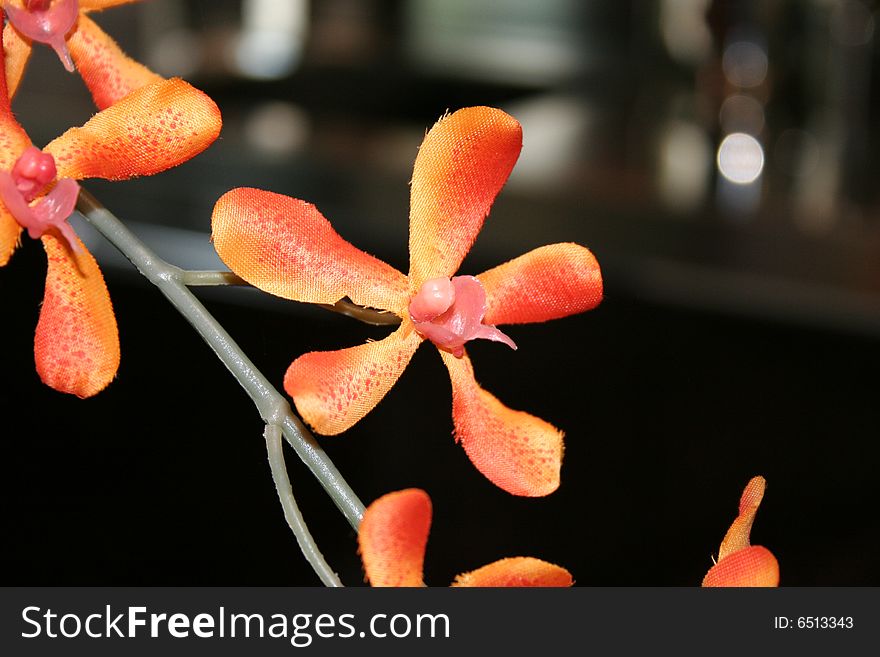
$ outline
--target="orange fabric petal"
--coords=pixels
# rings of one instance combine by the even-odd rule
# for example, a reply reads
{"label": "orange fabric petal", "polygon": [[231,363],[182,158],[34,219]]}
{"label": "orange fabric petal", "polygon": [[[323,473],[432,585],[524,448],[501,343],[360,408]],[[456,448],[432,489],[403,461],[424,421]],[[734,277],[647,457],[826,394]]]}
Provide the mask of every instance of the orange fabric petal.
{"label": "orange fabric petal", "polygon": [[414,587],[423,586],[423,568],[425,551],[431,523],[432,509],[429,496],[421,489],[408,489],[387,494],[370,504],[365,511],[359,528],[358,541],[367,581],[374,587]]}
{"label": "orange fabric petal", "polygon": [[101,10],[112,7],[139,1],[140,0],[79,0],[79,5],[82,12]]}
{"label": "orange fabric petal", "polygon": [[7,84],[7,93],[9,98],[14,96],[22,77],[31,53],[31,45],[29,41],[20,35],[10,22],[7,22],[3,29],[3,48],[5,52],[5,72]]}
{"label": "orange fabric petal", "polygon": [[506,181],[519,155],[522,144],[522,128],[514,118],[497,109],[485,107],[470,107],[441,118],[427,134],[416,158],[411,186],[410,232],[409,240],[411,291],[416,292],[426,279],[452,276],[471,247],[496,196]]}
{"label": "orange fabric petal", "polygon": [[547,495],[558,488],[563,448],[563,433],[543,420],[524,412],[510,409],[480,387],[475,380],[471,363],[466,353],[461,359],[441,350],[441,356],[449,371],[452,384],[453,416],[456,440],[461,442],[468,456],[480,472],[495,484],[511,494],[534,497]]}
{"label": "orange fabric petal", "polygon": [[48,257],[48,269],[45,293],[35,337],[35,356],[37,371],[44,383],[59,391],[89,398],[104,389],[116,375],[120,359],[120,352],[116,322],[109,295],[97,263],[80,242],[80,253],[72,254],[68,249],[65,242],[48,233],[41,238]]}
{"label": "orange fabric petal", "polygon": [[542,322],[571,315],[595,308],[602,301],[603,291],[602,277],[598,263],[592,253],[584,247],[571,243],[560,243],[541,247],[477,276],[486,291],[487,299],[487,309],[483,322],[493,325],[517,323]]}
{"label": "orange fabric petal", "polygon": [[67,40],[67,44],[78,71],[89,89],[98,108],[103,109],[114,104],[132,91],[151,83],[161,81],[163,78],[129,57],[121,50],[114,40],[89,18],[81,14],[78,20],[78,27]]}
{"label": "orange fabric petal", "polygon": [[300,415],[318,433],[325,435],[336,435],[348,429],[361,419],[379,403],[399,378],[422,339],[406,321],[402,326],[385,339],[341,350],[322,352],[310,352],[296,359],[287,370],[284,380],[284,388],[293,399]]}
{"label": "orange fabric petal", "polygon": [[14,116],[10,104],[9,96],[6,92],[5,68],[0,67],[0,170],[11,171],[16,161],[31,142],[26,133]]}
{"label": "orange fabric petal", "polygon": [[[10,94],[6,90],[6,69],[0,63],[0,171],[10,171],[21,154],[31,143],[29,138],[12,113],[9,100]],[[7,210],[4,204],[0,200],[0,266],[5,266],[18,244],[22,228]],[[7,37],[7,30],[3,29],[4,48]],[[8,67],[9,60],[5,60]]]}
{"label": "orange fabric petal", "polygon": [[702,583],[702,587],[776,587],[779,583],[779,568],[777,560],[769,550],[761,546],[751,546],[733,553],[722,559],[708,571]]}
{"label": "orange fabric petal", "polygon": [[68,177],[79,180],[93,177],[115,180],[157,173],[185,162],[201,152],[216,139],[222,126],[218,108],[208,96],[178,78],[151,84],[136,90],[114,105],[98,113],[81,127],[70,129],[43,149],[55,157],[58,178]]}
{"label": "orange fabric petal", "polygon": [[309,303],[334,303],[347,296],[356,304],[404,313],[408,300],[408,281],[401,272],[355,247],[338,235],[331,225],[312,204],[286,196],[251,188],[238,188],[224,194],[215,205],[212,218],[213,243],[220,257],[229,268],[253,285],[269,293],[286,298]]}
{"label": "orange fabric petal", "polygon": [[758,509],[764,494],[766,483],[764,477],[756,476],[749,481],[741,497],[738,517],[733,521],[722,542],[719,551],[719,562],[729,555],[750,546],[750,532]]}
{"label": "orange fabric petal", "polygon": [[5,266],[8,262],[12,254],[19,244],[22,228],[6,209],[2,202],[0,202],[0,267]]}
{"label": "orange fabric petal", "polygon": [[573,585],[573,578],[567,570],[559,566],[531,557],[516,557],[502,559],[470,572],[458,575],[453,585],[459,587],[568,587]]}

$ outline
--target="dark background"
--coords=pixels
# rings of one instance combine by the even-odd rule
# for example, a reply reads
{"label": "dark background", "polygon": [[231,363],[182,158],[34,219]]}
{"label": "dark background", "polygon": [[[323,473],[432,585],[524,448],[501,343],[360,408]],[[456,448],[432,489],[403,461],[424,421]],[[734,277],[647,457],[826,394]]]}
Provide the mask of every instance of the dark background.
{"label": "dark background", "polygon": [[[499,105],[521,120],[526,135],[522,159],[461,271],[475,274],[545,243],[574,240],[592,248],[603,267],[607,298],[596,311],[552,323],[509,328],[517,354],[487,342],[469,348],[479,381],[505,403],[548,419],[567,433],[561,489],[543,500],[512,498],[483,479],[452,439],[448,377],[434,350],[424,346],[386,399],[351,431],[320,442],[365,504],[389,491],[416,485],[431,493],[435,514],[426,561],[426,582],[444,586],[457,574],[505,556],[532,555],[566,566],[580,585],[696,585],[708,568],[750,476],[763,473],[769,485],[751,538],[778,556],[783,585],[879,585],[877,373],[880,369],[880,208],[878,204],[878,55],[875,2],[553,2],[327,1],[303,4],[304,14],[260,14],[261,2],[156,2],[111,9],[96,19],[131,52],[166,75],[182,74],[217,100],[225,117],[223,136],[207,153],[168,174],[124,183],[86,183],[94,194],[171,262],[191,268],[217,267],[208,240],[211,207],[227,188],[251,185],[311,200],[355,244],[406,271],[408,186],[412,162],[425,130],[446,110],[477,104]],[[89,242],[104,270],[117,314],[123,351],[118,380],[93,400],[70,399],[41,385],[33,369],[32,343],[46,267],[42,249],[28,239],[0,276],[4,376],[0,380],[4,585],[316,585],[285,524],[266,463],[261,422],[249,399],[180,316],[97,237]],[[198,294],[266,376],[279,386],[290,360],[309,350],[348,347],[388,331],[251,290],[214,289]],[[94,111],[79,79],[65,74],[49,51],[38,51],[13,107],[36,144],[45,143]],[[293,489],[323,553],[348,585],[362,582],[355,536],[306,469],[287,452]],[[751,134],[763,152],[763,168],[750,184],[731,183],[715,160],[720,143],[731,131]],[[235,60],[244,43],[263,50]]]}

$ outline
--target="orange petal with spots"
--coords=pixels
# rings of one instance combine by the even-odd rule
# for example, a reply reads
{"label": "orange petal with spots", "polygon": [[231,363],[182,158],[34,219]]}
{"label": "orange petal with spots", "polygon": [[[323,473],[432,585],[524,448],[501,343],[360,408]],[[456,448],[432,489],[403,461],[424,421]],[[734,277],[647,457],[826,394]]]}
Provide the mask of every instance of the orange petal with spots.
{"label": "orange petal with spots", "polygon": [[95,115],[81,127],[68,130],[43,149],[55,157],[58,178],[67,177],[79,180],[92,177],[116,180],[157,173],[185,162],[201,152],[216,139],[222,125],[218,108],[208,96],[178,78],[150,84],[134,91],[117,103]]}
{"label": "orange petal with spots", "polygon": [[44,383],[57,390],[84,398],[92,396],[104,389],[116,375],[120,359],[120,352],[116,322],[109,295],[97,263],[80,242],[80,252],[74,254],[69,251],[65,242],[48,233],[41,238],[48,257],[48,269],[45,293],[35,337],[35,357],[37,371]]}
{"label": "orange petal with spots", "polygon": [[98,108],[103,109],[112,105],[133,91],[148,84],[161,81],[161,77],[126,55],[111,37],[106,34],[101,28],[85,15],[80,15],[77,28],[67,40],[67,44],[78,71],[89,89]]}
{"label": "orange petal with spots", "polygon": [[331,225],[312,204],[286,196],[249,188],[239,188],[226,193],[216,203],[212,218],[213,243],[220,257],[230,269],[256,287],[275,295],[303,302],[332,304],[347,296],[356,304],[404,313],[408,300],[408,281],[404,275],[392,267],[355,247],[338,235]]}
{"label": "orange petal with spots", "polygon": [[423,587],[423,568],[425,551],[431,523],[432,509],[429,496],[421,489],[408,489],[387,494],[370,504],[365,511],[359,528],[358,541],[367,581],[374,587]]}
{"label": "orange petal with spots", "polygon": [[602,300],[603,286],[600,268],[593,254],[587,248],[571,243],[560,243],[541,247],[477,276],[486,291],[487,299],[487,309],[483,322],[493,325],[519,323],[542,322],[571,315],[595,308]]}
{"label": "orange petal with spots", "polygon": [[12,254],[19,244],[22,228],[7,210],[0,200],[0,267],[5,266],[8,262]]}
{"label": "orange petal with spots", "polygon": [[15,163],[22,153],[31,143],[29,137],[13,115],[6,86],[5,66],[0,66],[0,170],[11,171]]}
{"label": "orange petal with spots", "polygon": [[729,555],[750,546],[750,532],[758,509],[764,494],[766,483],[764,477],[756,476],[749,481],[741,497],[738,516],[732,523],[721,544],[718,557],[719,562]]}
{"label": "orange petal with spots", "polygon": [[79,4],[81,11],[94,11],[131,3],[139,1],[140,0],[79,0]]}
{"label": "orange petal with spots", "polygon": [[427,134],[416,158],[411,186],[410,231],[409,241],[412,290],[417,291],[425,280],[437,277],[450,277],[456,272],[479,232],[496,196],[505,183],[519,155],[522,144],[522,128],[514,118],[497,109],[485,107],[470,107],[441,118]]}
{"label": "orange petal with spots", "polygon": [[470,572],[458,575],[453,585],[459,587],[568,587],[573,585],[573,578],[567,570],[559,566],[531,557],[516,557],[502,559]]}
{"label": "orange petal with spots", "polygon": [[470,361],[466,354],[461,359],[441,350],[441,356],[449,371],[452,384],[453,418],[456,440],[461,442],[468,456],[480,472],[496,485],[514,495],[534,497],[548,495],[559,487],[563,446],[563,433],[543,420],[524,412],[510,409],[476,383]]}
{"label": "orange petal with spots", "polygon": [[20,35],[10,22],[7,22],[3,29],[3,48],[5,52],[5,71],[7,86],[7,94],[9,98],[14,96],[22,77],[31,53],[31,45],[29,41]]}
{"label": "orange petal with spots", "polygon": [[776,587],[779,583],[779,568],[777,560],[769,550],[761,546],[751,546],[732,553],[722,559],[708,571],[702,583],[702,587]]}
{"label": "orange petal with spots", "polygon": [[[0,51],[0,171],[10,171],[21,154],[32,143],[12,113],[9,99],[10,95],[6,88],[6,73],[9,62],[7,57],[5,68],[2,63],[2,51]],[[0,266],[5,266],[18,244],[22,228],[0,200]],[[9,25],[7,24],[3,37],[5,47]]]}
{"label": "orange petal with spots", "polygon": [[385,339],[341,350],[322,352],[310,352],[296,359],[288,369],[284,379],[284,388],[293,399],[299,414],[318,433],[325,435],[336,435],[348,429],[370,412],[383,398],[399,378],[422,339],[406,321],[402,326]]}

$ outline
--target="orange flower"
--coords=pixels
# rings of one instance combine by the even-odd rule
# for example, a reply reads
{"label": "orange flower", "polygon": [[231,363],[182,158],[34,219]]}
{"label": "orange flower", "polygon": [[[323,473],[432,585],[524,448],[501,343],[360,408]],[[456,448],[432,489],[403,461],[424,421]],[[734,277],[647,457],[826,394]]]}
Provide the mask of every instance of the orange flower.
{"label": "orange flower", "polygon": [[126,56],[116,43],[88,17],[88,13],[131,2],[136,0],[3,0],[3,6],[10,17],[3,31],[3,45],[7,52],[6,71],[9,96],[14,96],[29,58],[33,41],[44,42],[55,50],[67,70],[72,72],[75,64],[100,110],[109,107],[132,91],[163,78]]}
{"label": "orange flower", "polygon": [[11,112],[3,64],[0,60],[0,267],[7,263],[18,244],[24,227],[32,238],[41,238],[48,257],[46,289],[35,337],[35,363],[41,379],[53,389],[87,398],[104,389],[115,375],[119,362],[119,341],[110,299],[98,265],[66,222],[76,203],[79,188],[76,180],[95,177],[113,180],[157,173],[194,157],[216,139],[221,125],[219,111],[211,99],[179,79],[163,80],[139,89],[115,105],[96,114],[81,127],[70,129],[41,150],[32,146],[30,140]]}
{"label": "orange flower", "polygon": [[702,583],[703,587],[777,587],[779,582],[779,569],[777,560],[767,548],[750,545],[750,531],[759,506],[763,497],[766,483],[763,477],[757,476],[749,481],[742,495],[739,506],[739,514],[730,527],[721,544],[717,562],[707,573]]}
{"label": "orange flower", "polygon": [[[360,527],[358,540],[367,580],[373,587],[423,587],[423,565],[432,512],[430,497],[421,489],[408,489],[387,494],[375,501],[366,509]],[[572,577],[566,569],[532,557],[518,557],[501,559],[471,572],[458,575],[452,585],[464,587],[563,587],[573,585]]]}
{"label": "orange flower", "polygon": [[602,278],[595,257],[584,247],[569,243],[544,246],[475,277],[453,276],[474,241],[494,199],[506,181],[518,157],[523,139],[519,122],[498,109],[474,106],[442,118],[428,133],[417,155],[411,186],[409,277],[343,240],[313,205],[285,196],[248,188],[233,189],[218,200],[213,213],[213,241],[222,260],[236,273],[261,290],[286,298],[309,303],[334,303],[346,296],[357,304],[389,311],[401,317],[401,327],[383,340],[336,351],[308,353],[293,361],[283,381],[301,416],[319,433],[332,436],[348,429],[375,407],[401,375],[418,346],[427,339],[437,345],[451,378],[455,435],[476,467],[495,484],[515,495],[543,496],[558,488],[562,453],[562,432],[537,417],[507,408],[477,384],[463,343],[480,337],[515,346],[495,325],[546,321],[594,308],[602,298]]}

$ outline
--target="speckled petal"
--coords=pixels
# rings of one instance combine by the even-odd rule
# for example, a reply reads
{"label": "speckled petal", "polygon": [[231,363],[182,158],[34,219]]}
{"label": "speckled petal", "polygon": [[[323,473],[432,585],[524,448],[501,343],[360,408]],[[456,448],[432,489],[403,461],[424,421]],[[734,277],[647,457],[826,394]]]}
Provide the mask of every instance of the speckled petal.
{"label": "speckled petal", "polygon": [[477,276],[478,280],[482,283],[487,295],[487,308],[483,322],[494,325],[539,322],[560,318],[595,308],[602,301],[603,291],[602,277],[598,263],[592,253],[584,247],[571,243],[560,243],[541,247]]}
{"label": "speckled petal", "polygon": [[5,52],[5,71],[8,88],[7,93],[10,98],[14,96],[22,78],[31,53],[31,43],[20,34],[11,23],[6,23],[3,29],[3,48]]}
{"label": "speckled petal", "polygon": [[[11,171],[16,162],[31,142],[27,135],[12,113],[8,94],[6,88],[6,68],[0,63],[0,171]],[[0,266],[5,265],[18,245],[22,228],[0,200]],[[8,24],[3,37],[5,43],[7,36]],[[0,53],[0,62],[3,62],[2,53]],[[6,63],[8,67],[9,60],[7,58]]]}
{"label": "speckled petal", "polygon": [[284,388],[292,398],[300,415],[318,434],[335,435],[348,429],[361,419],[379,403],[399,378],[422,340],[409,323],[405,323],[385,339],[341,350],[322,352],[310,352],[296,359],[289,368],[284,379]]}
{"label": "speckled petal", "polygon": [[756,476],[751,479],[744,490],[739,503],[739,513],[736,519],[732,523],[721,544],[718,557],[720,562],[728,555],[750,546],[750,532],[758,509],[764,494],[766,483],[764,477]]}
{"label": "speckled petal", "polygon": [[702,583],[702,587],[777,587],[780,579],[778,562],[774,556],[768,549],[761,546],[751,546],[732,553],[722,559],[708,571]]}
{"label": "speckled petal", "polygon": [[221,120],[218,108],[208,96],[178,78],[151,84],[136,90],[114,105],[98,113],[81,127],[68,130],[43,149],[55,157],[58,178],[68,177],[74,179],[95,178],[118,180],[141,175],[151,175],[183,163],[201,152],[215,140],[220,131]]}
{"label": "speckled petal", "polygon": [[417,587],[423,585],[423,568],[425,551],[431,523],[432,508],[429,496],[421,489],[408,489],[387,494],[370,504],[365,511],[359,530],[358,541],[367,581],[374,587]]}
{"label": "speckled petal", "polygon": [[7,210],[4,205],[0,201],[0,267],[5,266],[20,242],[22,228]]}
{"label": "speckled petal", "polygon": [[212,239],[219,256],[230,269],[253,285],[274,295],[303,302],[332,304],[347,296],[356,304],[403,313],[408,301],[408,281],[404,275],[389,265],[355,247],[339,235],[313,204],[286,196],[251,188],[238,188],[225,193],[216,203],[212,218]]}
{"label": "speckled petal", "polygon": [[531,497],[548,495],[559,487],[563,442],[563,433],[543,420],[524,412],[508,408],[476,383],[472,366],[466,354],[461,359],[441,350],[441,356],[449,371],[452,387],[455,436],[479,471],[495,484],[511,494]]}
{"label": "speckled petal", "polygon": [[76,255],[68,249],[65,241],[47,233],[41,238],[48,257],[48,269],[45,293],[35,337],[35,358],[37,371],[44,383],[57,390],[84,398],[92,396],[104,389],[116,375],[120,359],[120,352],[117,328],[109,295],[97,263],[80,242]]}
{"label": "speckled petal", "polygon": [[453,585],[457,587],[568,587],[574,583],[571,575],[565,568],[531,557],[515,557],[502,559],[470,572],[458,575]]}
{"label": "speckled petal", "polygon": [[148,84],[161,81],[161,77],[126,55],[111,37],[106,34],[101,28],[85,15],[80,15],[77,28],[66,41],[76,67],[86,85],[89,89],[98,108],[103,109],[112,105],[133,91]]}
{"label": "speckled petal", "polygon": [[417,292],[425,280],[453,275],[472,245],[496,196],[505,183],[519,155],[522,144],[522,128],[515,119],[498,109],[486,107],[470,107],[441,118],[427,134],[416,158],[411,186],[410,235],[410,275],[413,294]]}

